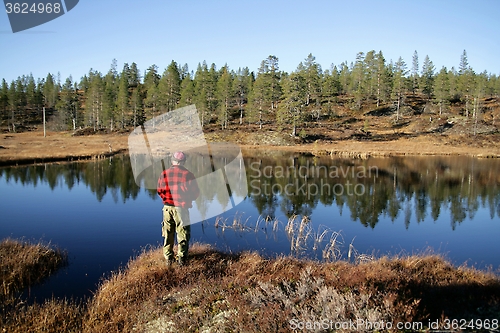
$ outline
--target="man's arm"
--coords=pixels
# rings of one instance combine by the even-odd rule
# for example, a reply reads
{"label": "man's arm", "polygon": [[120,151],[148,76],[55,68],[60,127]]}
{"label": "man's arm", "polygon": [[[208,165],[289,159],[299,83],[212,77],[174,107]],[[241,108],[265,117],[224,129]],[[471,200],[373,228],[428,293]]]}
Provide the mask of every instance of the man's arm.
{"label": "man's arm", "polygon": [[167,192],[168,192],[167,185],[166,173],[167,172],[163,171],[160,176],[158,180],[157,187],[157,192],[158,194],[165,203]]}

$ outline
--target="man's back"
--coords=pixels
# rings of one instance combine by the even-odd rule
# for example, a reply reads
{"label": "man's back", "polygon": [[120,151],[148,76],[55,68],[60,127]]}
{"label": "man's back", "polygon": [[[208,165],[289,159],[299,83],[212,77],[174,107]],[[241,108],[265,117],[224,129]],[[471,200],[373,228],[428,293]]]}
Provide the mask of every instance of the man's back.
{"label": "man's back", "polygon": [[199,189],[195,178],[193,174],[181,165],[172,165],[171,167],[163,171],[159,178],[158,182],[157,191],[163,202],[166,205],[189,208],[192,207],[192,201],[198,197],[199,193]]}

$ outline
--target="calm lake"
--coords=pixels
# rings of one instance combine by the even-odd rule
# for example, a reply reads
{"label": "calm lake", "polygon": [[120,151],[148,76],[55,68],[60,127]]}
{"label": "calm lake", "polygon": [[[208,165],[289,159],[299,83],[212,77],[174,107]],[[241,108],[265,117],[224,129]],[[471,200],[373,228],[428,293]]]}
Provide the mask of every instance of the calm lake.
{"label": "calm lake", "polygon": [[[457,265],[465,264],[483,269],[490,267],[497,271],[500,267],[500,160],[463,157],[407,157],[356,159],[343,159],[261,151],[259,155],[244,156],[244,165],[231,167],[245,170],[246,186],[241,203],[219,215],[192,225],[192,242],[208,243],[224,251],[254,250],[266,256],[289,254],[321,260],[344,259],[354,261],[373,256],[422,253],[430,250],[442,254]],[[129,156],[116,156],[110,159],[87,162],[0,168],[0,239],[8,237],[47,242],[67,251],[70,264],[29,292],[29,296],[39,299],[54,296],[58,297],[79,298],[91,295],[100,280],[126,264],[130,258],[144,250],[161,244],[161,201],[154,190],[147,190],[135,184]],[[212,205],[231,207],[226,194],[203,195],[205,189],[201,185],[202,194],[195,203],[193,210],[206,211]],[[196,170],[195,160],[185,166]],[[228,175],[237,170],[227,170]]]}

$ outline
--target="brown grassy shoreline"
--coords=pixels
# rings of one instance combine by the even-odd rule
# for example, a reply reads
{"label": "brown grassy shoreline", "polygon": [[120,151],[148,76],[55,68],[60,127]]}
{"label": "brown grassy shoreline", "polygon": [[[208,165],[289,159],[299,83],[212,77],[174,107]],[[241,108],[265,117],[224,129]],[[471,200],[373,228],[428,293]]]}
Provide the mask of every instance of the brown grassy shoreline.
{"label": "brown grassy shoreline", "polygon": [[500,278],[492,273],[465,267],[455,267],[438,255],[406,256],[391,258],[383,257],[375,260],[354,264],[343,261],[324,263],[287,257],[267,259],[256,253],[229,254],[217,251],[206,245],[194,244],[190,251],[188,266],[166,266],[160,247],[145,251],[101,284],[93,297],[84,304],[77,304],[63,300],[49,300],[42,304],[17,304],[14,311],[1,313],[0,324],[6,332],[224,332],[291,332],[297,323],[318,322],[325,319],[334,322],[363,321],[392,323],[405,322],[413,323],[456,318],[490,320],[500,317]]}
{"label": "brown grassy shoreline", "polygon": [[12,307],[17,301],[18,292],[23,289],[40,282],[54,272],[59,268],[67,263],[67,255],[57,249],[53,249],[50,245],[39,243],[35,244],[24,241],[7,238],[0,242],[0,257],[1,261],[0,274],[0,311],[5,311]]}
{"label": "brown grassy shoreline", "polygon": [[67,263],[66,254],[57,249],[54,249],[48,244],[39,243],[35,244],[23,241],[8,238],[0,241],[0,257],[2,260],[0,275],[2,283],[1,295],[6,296],[18,290],[38,282]]}
{"label": "brown grassy shoreline", "polygon": [[[277,136],[276,132],[266,131],[250,133],[246,132],[240,132],[236,129],[220,133],[206,133],[206,141],[227,141],[239,144],[244,153],[251,154],[257,150],[271,150],[355,158],[402,156],[422,156],[445,155],[500,158],[500,134],[471,136],[467,135],[426,135],[414,137],[401,137],[383,141],[371,140],[339,139],[327,142],[319,140],[312,142],[303,142],[287,139],[289,141],[275,140]],[[4,134],[0,135],[0,166],[97,159],[128,152],[128,133],[98,134],[87,136],[72,136],[72,132],[48,132],[47,137],[43,137],[43,132],[31,132]]]}

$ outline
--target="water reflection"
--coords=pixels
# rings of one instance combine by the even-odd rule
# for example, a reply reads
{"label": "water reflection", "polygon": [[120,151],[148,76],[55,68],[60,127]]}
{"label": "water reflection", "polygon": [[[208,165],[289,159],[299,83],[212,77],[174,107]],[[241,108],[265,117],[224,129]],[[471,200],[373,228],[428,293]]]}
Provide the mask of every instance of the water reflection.
{"label": "water reflection", "polygon": [[[246,182],[241,183],[248,185],[249,200],[260,215],[274,218],[278,213],[287,217],[294,215],[311,216],[318,206],[337,206],[340,212],[348,208],[351,219],[374,229],[383,216],[393,221],[402,218],[407,229],[412,220],[419,223],[429,218],[435,221],[444,213],[449,214],[452,230],[468,218],[472,220],[480,207],[487,210],[491,219],[500,216],[500,161],[496,159],[477,159],[465,157],[399,157],[362,160],[334,159],[327,157],[316,157],[301,155],[280,154],[272,156],[245,156]],[[41,183],[47,183],[53,191],[57,187],[65,187],[70,190],[77,184],[84,184],[100,202],[106,194],[110,193],[115,203],[119,201],[135,200],[141,190],[134,181],[129,156],[116,156],[110,159],[79,163],[67,163],[1,168],[0,176],[7,181],[35,187]],[[225,185],[214,190],[213,184],[201,182],[202,194],[196,201],[196,207],[201,213],[206,212],[215,200],[222,208],[230,204]],[[191,159],[186,166],[195,172],[210,162]],[[227,175],[238,175],[241,169],[240,165],[229,165]],[[243,195],[247,189],[234,187],[235,195]],[[146,190],[150,198],[157,199],[156,190]],[[202,193],[212,193],[208,197]]]}
{"label": "water reflection", "polygon": [[414,213],[417,223],[424,221],[429,211],[432,218],[435,222],[443,211],[449,211],[452,230],[467,218],[473,219],[480,206],[487,207],[491,219],[500,215],[500,176],[497,172],[500,168],[499,160],[485,160],[462,157],[402,157],[360,160],[352,160],[298,156],[278,157],[250,157],[246,159],[250,198],[260,214],[274,216],[278,208],[288,217],[297,214],[309,216],[319,204],[326,206],[336,205],[341,212],[345,207],[349,209],[352,220],[358,221],[365,226],[374,228],[383,216],[387,216],[393,221],[402,216],[407,229]]}
{"label": "water reflection", "polygon": [[100,160],[78,163],[53,163],[20,167],[8,167],[0,169],[0,177],[5,178],[7,182],[11,182],[20,183],[24,186],[31,186],[36,187],[41,183],[48,184],[53,191],[56,187],[66,187],[69,191],[77,184],[84,183],[96,197],[99,202],[101,202],[106,193],[110,192],[115,203],[119,201],[125,202],[129,199],[135,199],[141,189],[135,183],[133,177],[128,156],[116,156],[109,159]]}

